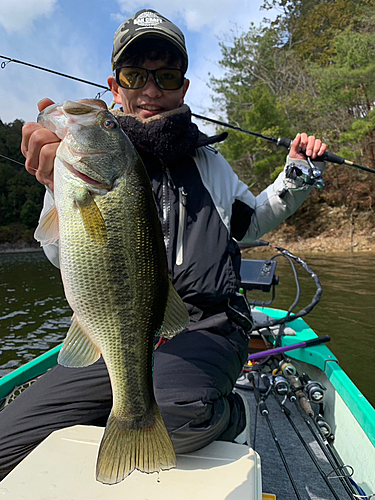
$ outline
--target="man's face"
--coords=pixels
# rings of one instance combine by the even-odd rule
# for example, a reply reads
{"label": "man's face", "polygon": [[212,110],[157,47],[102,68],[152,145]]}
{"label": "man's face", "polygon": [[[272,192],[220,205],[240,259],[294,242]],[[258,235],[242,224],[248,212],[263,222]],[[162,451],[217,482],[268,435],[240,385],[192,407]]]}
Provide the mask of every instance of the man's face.
{"label": "man's face", "polygon": [[[162,90],[156,86],[155,82],[151,74],[146,84],[143,88],[133,90],[120,87],[113,76],[108,78],[108,83],[114,96],[115,102],[123,106],[123,111],[127,114],[137,115],[142,120],[146,119],[161,113],[175,109],[183,105],[185,95],[189,86],[189,80],[185,79],[182,88],[175,90]],[[146,69],[153,70],[169,67],[172,67],[162,60],[154,61],[146,60],[141,66]]]}

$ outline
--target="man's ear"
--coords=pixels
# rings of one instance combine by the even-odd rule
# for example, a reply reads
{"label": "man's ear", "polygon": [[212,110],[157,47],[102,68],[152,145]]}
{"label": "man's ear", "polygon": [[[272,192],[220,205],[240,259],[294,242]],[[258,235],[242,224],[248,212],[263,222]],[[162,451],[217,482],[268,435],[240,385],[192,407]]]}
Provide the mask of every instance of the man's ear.
{"label": "man's ear", "polygon": [[107,81],[108,81],[108,84],[114,97],[115,102],[120,105],[122,104],[121,97],[119,93],[119,86],[116,81],[116,79],[112,76],[110,76]]}
{"label": "man's ear", "polygon": [[189,80],[185,78],[184,83],[182,89],[182,97],[180,105],[181,107],[184,103],[184,98],[188,89],[190,84],[190,80]]}

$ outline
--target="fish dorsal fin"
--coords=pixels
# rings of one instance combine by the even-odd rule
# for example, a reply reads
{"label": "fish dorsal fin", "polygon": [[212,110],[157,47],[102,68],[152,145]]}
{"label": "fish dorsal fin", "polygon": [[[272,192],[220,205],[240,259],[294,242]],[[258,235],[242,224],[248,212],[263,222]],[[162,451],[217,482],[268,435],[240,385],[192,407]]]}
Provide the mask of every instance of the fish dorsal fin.
{"label": "fish dorsal fin", "polygon": [[41,246],[48,245],[54,243],[59,240],[59,223],[58,214],[55,204],[40,218],[38,226],[34,234],[35,239],[40,242]]}
{"label": "fish dorsal fin", "polygon": [[163,323],[158,333],[162,337],[170,339],[183,330],[189,325],[189,315],[182,300],[174,288],[171,282],[169,282],[169,288],[167,301]]}
{"label": "fish dorsal fin", "polygon": [[75,202],[80,212],[84,226],[90,238],[99,244],[104,244],[107,240],[107,231],[104,219],[93,197],[89,192],[85,191],[82,195],[75,198]]}
{"label": "fish dorsal fin", "polygon": [[84,367],[92,364],[99,359],[101,353],[98,347],[93,343],[82,329],[78,322],[75,313],[72,318],[72,322],[58,357],[58,363],[63,366],[68,367]]}

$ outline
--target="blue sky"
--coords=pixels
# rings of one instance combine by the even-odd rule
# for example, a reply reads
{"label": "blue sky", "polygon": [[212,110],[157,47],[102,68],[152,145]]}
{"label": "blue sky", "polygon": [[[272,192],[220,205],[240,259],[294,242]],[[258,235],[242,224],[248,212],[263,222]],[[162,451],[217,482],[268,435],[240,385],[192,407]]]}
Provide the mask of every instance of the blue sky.
{"label": "blue sky", "polygon": [[[264,0],[188,0],[185,6],[175,0],[155,0],[151,4],[136,0],[0,0],[0,55],[24,61],[105,85],[111,72],[110,59],[114,31],[123,21],[138,10],[148,7],[156,10],[177,24],[185,34],[190,62],[187,76],[192,81],[185,101],[195,113],[215,116],[209,109],[212,105],[209,86],[209,73],[218,76],[223,73],[217,63],[221,56],[219,41],[230,34],[231,30],[246,31],[252,22],[258,26],[264,17],[270,17],[272,13],[259,9]],[[42,97],[49,97],[57,102],[96,96],[99,89],[10,62],[4,69],[0,69],[0,119],[7,124],[17,118],[27,121],[35,121],[37,114],[36,104]],[[200,127],[207,132],[213,130],[203,122],[199,122]],[[108,93],[102,97],[109,105],[112,96]],[[217,110],[216,118],[220,116],[220,110]]]}

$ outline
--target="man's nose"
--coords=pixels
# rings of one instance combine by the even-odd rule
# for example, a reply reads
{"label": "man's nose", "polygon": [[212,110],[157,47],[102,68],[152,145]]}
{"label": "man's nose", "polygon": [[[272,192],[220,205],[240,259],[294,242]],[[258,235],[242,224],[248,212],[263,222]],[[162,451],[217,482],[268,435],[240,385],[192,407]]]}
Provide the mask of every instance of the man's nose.
{"label": "man's nose", "polygon": [[143,89],[143,94],[153,98],[162,96],[162,92],[161,90],[156,84],[153,75],[150,74],[147,82],[144,88]]}

